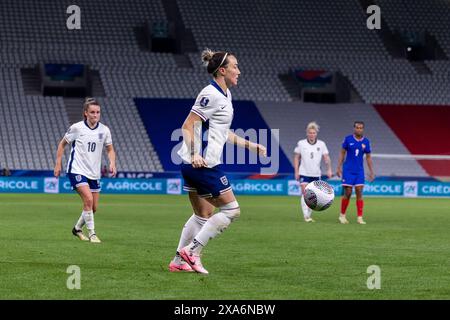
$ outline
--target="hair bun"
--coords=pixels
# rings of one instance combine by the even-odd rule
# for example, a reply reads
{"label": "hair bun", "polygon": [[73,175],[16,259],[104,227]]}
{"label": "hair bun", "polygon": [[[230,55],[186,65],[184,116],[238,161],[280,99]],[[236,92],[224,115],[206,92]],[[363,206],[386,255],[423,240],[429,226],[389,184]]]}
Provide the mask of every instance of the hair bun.
{"label": "hair bun", "polygon": [[207,48],[206,49],[202,51],[201,58],[204,65],[207,66],[209,62],[213,57],[213,55],[216,53],[211,50]]}

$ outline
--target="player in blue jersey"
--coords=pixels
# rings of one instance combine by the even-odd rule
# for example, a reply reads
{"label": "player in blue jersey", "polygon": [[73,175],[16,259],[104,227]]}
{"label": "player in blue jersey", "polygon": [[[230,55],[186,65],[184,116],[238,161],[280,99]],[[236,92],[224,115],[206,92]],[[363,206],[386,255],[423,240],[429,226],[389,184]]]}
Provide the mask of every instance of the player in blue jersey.
{"label": "player in blue jersey", "polygon": [[[200,92],[193,106],[182,127],[184,143],[178,153],[182,159],[181,170],[185,182],[184,189],[189,192],[189,198],[194,213],[185,224],[181,234],[176,254],[168,266],[171,272],[192,271],[205,274],[209,272],[201,265],[200,254],[210,239],[214,238],[223,232],[240,214],[240,208],[232,190],[230,183],[221,168],[221,161],[224,145],[227,141],[266,156],[266,147],[239,137],[229,130],[234,114],[230,88],[237,85],[240,73],[236,57],[232,53],[220,51],[215,53],[208,49],[202,52],[202,58],[209,74],[213,76],[212,82]],[[202,132],[201,133],[202,122],[209,122],[207,146],[203,154],[201,150]],[[213,214],[216,207],[220,211]]]}
{"label": "player in blue jersey", "polygon": [[364,204],[363,199],[363,190],[365,181],[364,164],[364,154],[366,157],[367,164],[369,171],[368,181],[373,181],[375,177],[371,155],[371,147],[370,142],[364,135],[364,122],[360,121],[356,121],[354,124],[354,130],[353,135],[345,136],[340,155],[337,170],[337,175],[342,178],[342,185],[344,189],[344,194],[341,201],[341,212],[339,218],[340,223],[344,224],[348,224],[348,220],[346,218],[346,211],[349,204],[352,193],[353,187],[355,188],[356,197],[357,213],[358,216],[357,221],[358,224],[366,224],[363,219],[363,208]]}

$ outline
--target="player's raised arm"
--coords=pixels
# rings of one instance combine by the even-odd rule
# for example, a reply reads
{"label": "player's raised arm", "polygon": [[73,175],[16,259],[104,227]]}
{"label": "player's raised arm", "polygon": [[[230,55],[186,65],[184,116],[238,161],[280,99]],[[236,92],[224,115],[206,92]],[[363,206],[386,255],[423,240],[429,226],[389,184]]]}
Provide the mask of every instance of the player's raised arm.
{"label": "player's raised arm", "polygon": [[342,176],[342,169],[344,158],[345,160],[346,150],[343,148],[342,147],[339,157],[338,164],[336,172],[337,176],[340,177]]}
{"label": "player's raised arm", "polygon": [[63,138],[58,145],[57,151],[56,162],[55,160],[54,175],[55,177],[59,177],[59,176],[61,172],[62,162],[62,158],[64,151],[64,149],[68,144],[65,138]]}
{"label": "player's raised arm", "polygon": [[229,130],[228,137],[228,141],[229,141],[238,146],[246,148],[253,152],[258,153],[258,154],[263,156],[267,156],[267,152],[266,147],[260,144],[255,143],[238,136],[234,132],[230,131]]}
{"label": "player's raised arm", "polygon": [[200,154],[200,150],[197,150],[195,141],[194,140],[195,135],[194,134],[195,126],[201,125],[202,119],[197,113],[190,112],[188,116],[182,126],[183,141],[186,145],[190,151],[192,166],[195,168],[206,167],[207,165],[206,161]]}

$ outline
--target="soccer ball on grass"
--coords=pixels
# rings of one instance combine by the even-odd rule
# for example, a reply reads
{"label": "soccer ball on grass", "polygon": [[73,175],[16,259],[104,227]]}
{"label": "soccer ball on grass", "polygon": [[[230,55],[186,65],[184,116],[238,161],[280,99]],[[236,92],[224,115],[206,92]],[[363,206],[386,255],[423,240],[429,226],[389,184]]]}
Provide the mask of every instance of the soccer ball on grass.
{"label": "soccer ball on grass", "polygon": [[331,206],[333,202],[335,196],[333,187],[325,181],[320,180],[314,181],[308,184],[305,189],[304,199],[307,206],[315,211],[321,211],[325,210]]}

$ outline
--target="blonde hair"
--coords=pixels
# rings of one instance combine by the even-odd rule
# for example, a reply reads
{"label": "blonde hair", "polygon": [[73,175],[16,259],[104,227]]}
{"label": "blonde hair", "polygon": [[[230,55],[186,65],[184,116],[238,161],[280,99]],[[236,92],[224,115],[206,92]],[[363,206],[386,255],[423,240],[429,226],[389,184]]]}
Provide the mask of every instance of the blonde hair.
{"label": "blonde hair", "polygon": [[320,126],[314,121],[313,121],[309,123],[306,128],[306,131],[311,130],[311,129],[316,131],[318,133],[320,129]]}
{"label": "blonde hair", "polygon": [[82,114],[85,121],[86,119],[85,112],[88,111],[90,105],[96,105],[100,106],[100,105],[95,98],[87,97],[84,102],[83,106],[83,110]]}

